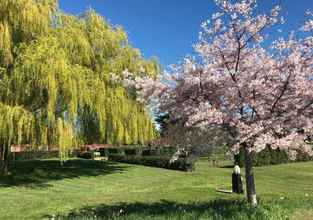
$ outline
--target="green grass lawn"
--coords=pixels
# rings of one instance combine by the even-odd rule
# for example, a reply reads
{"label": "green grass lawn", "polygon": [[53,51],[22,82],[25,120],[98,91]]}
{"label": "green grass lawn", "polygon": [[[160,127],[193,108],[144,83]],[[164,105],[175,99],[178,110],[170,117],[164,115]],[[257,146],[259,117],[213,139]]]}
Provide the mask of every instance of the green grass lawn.
{"label": "green grass lawn", "polygon": [[[231,168],[218,168],[209,166],[206,160],[198,162],[195,172],[189,173],[127,164],[91,161],[85,160],[70,160],[61,167],[58,161],[54,160],[39,161],[17,162],[11,167],[11,175],[0,179],[0,219],[48,219],[55,214],[70,219],[90,219],[94,218],[123,219],[271,219],[277,219],[282,216],[290,215],[295,219],[313,219],[313,163],[309,162],[256,168],[256,182],[258,195],[261,200],[261,207],[256,210],[249,208],[244,202],[244,196],[217,193],[214,189],[218,188],[231,189]],[[279,217],[274,217],[276,212]]]}

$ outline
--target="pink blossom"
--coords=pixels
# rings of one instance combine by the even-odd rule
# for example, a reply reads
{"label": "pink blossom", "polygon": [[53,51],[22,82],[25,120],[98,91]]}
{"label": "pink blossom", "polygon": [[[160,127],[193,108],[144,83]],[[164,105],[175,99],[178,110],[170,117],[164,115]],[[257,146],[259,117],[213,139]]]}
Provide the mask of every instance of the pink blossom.
{"label": "pink blossom", "polygon": [[[199,126],[205,129],[215,126],[227,129],[235,136],[237,144],[232,147],[233,151],[237,151],[241,144],[248,144],[251,151],[259,152],[267,146],[284,150],[290,152],[290,157],[294,158],[295,152],[300,150],[313,155],[313,149],[306,139],[313,131],[313,42],[313,36],[308,36],[303,39],[296,38],[292,32],[288,39],[280,38],[272,43],[272,51],[262,47],[261,43],[265,37],[263,30],[277,23],[280,10],[280,7],[276,7],[267,14],[258,14],[253,13],[257,2],[253,0],[230,1],[226,0],[215,0],[221,10],[212,16],[212,22],[204,22],[203,30],[198,43],[193,46],[201,59],[201,62],[197,62],[187,57],[182,65],[174,67],[169,75],[163,77],[156,81],[151,79],[136,79],[136,86],[141,96],[146,101],[157,100],[161,111],[169,113],[173,119],[178,119],[184,122],[186,126]],[[309,17],[304,26],[304,30],[309,31],[313,29],[313,20]]]}

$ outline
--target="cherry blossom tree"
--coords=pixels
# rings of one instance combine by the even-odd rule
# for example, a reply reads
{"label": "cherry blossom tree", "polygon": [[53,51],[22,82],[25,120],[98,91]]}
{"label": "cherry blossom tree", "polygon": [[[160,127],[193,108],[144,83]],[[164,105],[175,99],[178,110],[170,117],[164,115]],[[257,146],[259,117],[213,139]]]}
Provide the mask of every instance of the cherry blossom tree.
{"label": "cherry blossom tree", "polygon": [[157,100],[160,111],[168,113],[172,119],[179,119],[185,122],[186,127],[198,127],[205,130],[219,127],[230,134],[237,141],[231,148],[235,153],[242,146],[245,151],[245,171],[247,198],[251,205],[256,206],[257,202],[252,161],[251,158],[252,152],[258,152],[268,146],[289,151],[290,157],[294,157],[297,151],[303,151],[312,155],[313,151],[308,138],[312,131],[313,103],[312,77],[313,73],[313,24],[312,13],[308,12],[308,18],[301,30],[306,32],[301,39],[292,32],[288,39],[280,38],[271,43],[272,47],[265,47],[266,33],[275,29],[275,25],[285,22],[279,17],[280,7],[276,6],[267,14],[256,14],[257,5],[255,0],[232,1],[228,0],[215,0],[219,10],[210,20],[203,23],[199,42],[193,47],[201,59],[186,58],[182,65],[173,67],[172,71],[161,79],[157,80],[146,78],[139,78],[135,79],[137,89],[145,101],[149,102]]}

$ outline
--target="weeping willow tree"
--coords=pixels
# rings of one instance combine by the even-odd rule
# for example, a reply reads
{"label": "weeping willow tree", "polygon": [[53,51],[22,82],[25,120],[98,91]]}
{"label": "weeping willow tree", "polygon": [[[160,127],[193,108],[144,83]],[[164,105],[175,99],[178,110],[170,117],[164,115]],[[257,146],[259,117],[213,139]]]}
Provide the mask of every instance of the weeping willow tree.
{"label": "weeping willow tree", "polygon": [[76,146],[78,142],[122,144],[142,144],[154,138],[156,134],[154,127],[145,106],[137,102],[135,93],[112,81],[112,75],[119,75],[126,69],[136,74],[154,76],[158,75],[158,66],[154,60],[144,60],[138,51],[128,44],[126,33],[119,27],[114,27],[93,11],[88,11],[80,17],[63,14],[58,10],[56,0],[0,0],[0,7],[0,153],[0,170],[2,174],[7,172],[7,164],[11,144],[30,144],[37,149],[58,146],[61,161],[65,160],[70,149]]}

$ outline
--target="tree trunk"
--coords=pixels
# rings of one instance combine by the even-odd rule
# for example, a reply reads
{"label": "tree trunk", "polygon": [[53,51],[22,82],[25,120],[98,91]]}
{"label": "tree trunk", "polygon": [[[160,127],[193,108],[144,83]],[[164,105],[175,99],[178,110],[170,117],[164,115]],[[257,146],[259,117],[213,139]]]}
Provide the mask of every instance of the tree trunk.
{"label": "tree trunk", "polygon": [[8,164],[9,154],[8,147],[7,147],[3,144],[2,146],[1,144],[0,153],[0,176],[7,175],[8,173]]}
{"label": "tree trunk", "polygon": [[244,147],[245,155],[245,174],[246,184],[247,198],[249,203],[254,207],[258,206],[257,205],[257,200],[255,187],[254,176],[252,158],[252,154],[253,153],[249,152],[248,146],[245,145]]}

